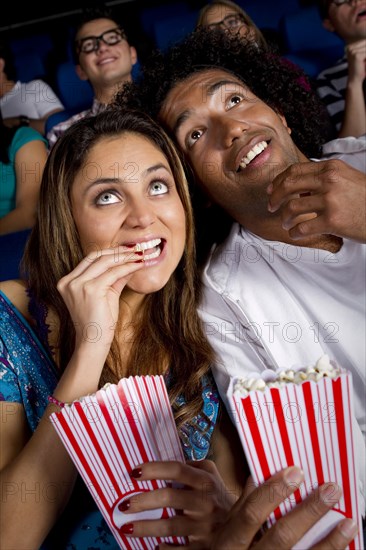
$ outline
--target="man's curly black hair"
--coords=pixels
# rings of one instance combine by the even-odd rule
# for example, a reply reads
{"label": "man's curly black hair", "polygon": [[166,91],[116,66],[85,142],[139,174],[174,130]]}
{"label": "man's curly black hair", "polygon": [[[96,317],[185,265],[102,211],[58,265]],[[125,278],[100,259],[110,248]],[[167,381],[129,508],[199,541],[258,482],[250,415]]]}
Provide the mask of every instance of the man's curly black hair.
{"label": "man's curly black hair", "polygon": [[266,52],[259,50],[257,45],[220,31],[209,31],[205,28],[194,31],[183,40],[164,52],[155,51],[142,68],[142,74],[138,81],[126,84],[117,95],[114,104],[145,111],[164,126],[164,121],[159,119],[159,112],[170,90],[178,83],[193,74],[211,68],[218,68],[229,71],[237,77],[258,97],[272,108],[286,117],[287,123],[292,130],[292,138],[302,153],[309,157],[318,157],[321,152],[321,146],[328,139],[329,121],[326,109],[314,92],[305,73],[297,66],[272,52]]}

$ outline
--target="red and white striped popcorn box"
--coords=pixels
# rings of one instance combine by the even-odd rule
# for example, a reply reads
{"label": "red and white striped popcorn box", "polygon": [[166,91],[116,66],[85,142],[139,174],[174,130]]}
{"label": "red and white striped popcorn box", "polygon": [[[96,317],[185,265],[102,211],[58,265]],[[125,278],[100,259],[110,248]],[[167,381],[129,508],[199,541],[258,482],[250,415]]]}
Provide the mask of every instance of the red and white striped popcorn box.
{"label": "red and white striped popcorn box", "polygon": [[187,542],[184,537],[168,537],[162,538],[148,537],[140,538],[126,537],[120,530],[122,525],[143,519],[154,519],[167,518],[176,514],[172,508],[158,509],[135,514],[125,514],[117,508],[124,500],[142,492],[166,487],[167,483],[161,480],[147,481],[136,480],[130,476],[131,471],[138,465],[145,462],[161,460],[176,460],[185,462],[163,376],[138,376],[121,379],[118,384],[109,384],[95,393],[62,408],[60,412],[54,413],[49,417],[98,506],[120,547],[125,550],[154,550],[159,543],[166,542],[181,546]]}
{"label": "red and white striped popcorn box", "polygon": [[[346,517],[358,522],[359,532],[348,548],[352,550],[363,550],[362,521],[358,478],[354,442],[353,390],[351,373],[342,370],[336,378],[324,377],[317,381],[306,380],[301,383],[287,383],[280,387],[266,387],[262,390],[251,390],[244,395],[237,389],[241,379],[232,379],[229,391],[229,398],[233,406],[236,424],[254,482],[259,485],[281,469],[295,465],[302,468],[305,478],[304,483],[271,514],[267,521],[268,528],[308,495],[318,486],[326,482],[334,482],[342,487],[343,493],[341,500],[292,548],[304,550],[310,547],[323,537],[340,521]],[[246,377],[258,378],[258,373]]]}

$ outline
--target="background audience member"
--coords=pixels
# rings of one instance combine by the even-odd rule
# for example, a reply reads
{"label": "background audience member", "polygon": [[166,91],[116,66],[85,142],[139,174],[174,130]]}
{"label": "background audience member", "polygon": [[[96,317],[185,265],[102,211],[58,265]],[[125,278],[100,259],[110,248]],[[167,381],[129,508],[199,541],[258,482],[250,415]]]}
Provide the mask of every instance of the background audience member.
{"label": "background audience member", "polygon": [[[279,54],[281,49],[281,41],[278,36],[274,37],[273,31],[270,35],[268,28],[265,32],[270,36],[265,37],[261,30],[260,30],[246,12],[241,7],[230,0],[216,0],[204,6],[200,12],[196,28],[206,27],[212,30],[219,29],[225,32],[229,32],[233,35],[237,34],[245,40],[249,40],[255,42],[262,50],[270,52],[273,54]],[[302,74],[299,78],[305,89],[310,90],[311,85],[306,75]],[[291,61],[284,57],[279,57],[278,61],[291,67],[292,66],[296,70],[296,65]]]}
{"label": "background audience member", "polygon": [[27,82],[21,82],[16,79],[16,73],[14,65],[14,59],[10,48],[5,45],[0,45],[0,107],[4,124],[10,127],[16,127],[20,125],[30,126],[39,132],[44,136],[45,130],[45,122],[50,115],[63,110],[64,108],[62,104],[52,89],[45,81],[38,79]]}
{"label": "background audience member", "polygon": [[30,228],[34,225],[40,185],[43,171],[47,156],[46,140],[34,128],[26,127],[10,128],[4,125],[2,118],[0,113],[0,235],[19,231]]}
{"label": "background audience member", "polygon": [[241,36],[254,41],[263,49],[267,49],[267,43],[265,38],[260,30],[246,12],[240,6],[229,0],[217,0],[205,5],[201,10],[197,22],[196,27],[207,27],[210,29],[221,29],[235,34],[237,33]]}
{"label": "background audience member", "polygon": [[135,48],[129,45],[125,32],[119,23],[111,17],[110,12],[105,10],[92,9],[85,12],[77,27],[73,47],[76,71],[80,79],[89,81],[92,86],[95,95],[92,108],[76,114],[67,120],[55,125],[47,134],[50,149],[63,132],[75,122],[87,116],[94,116],[109,104],[122,84],[132,80],[131,72],[133,66],[137,61],[137,53]]}
{"label": "background audience member", "polygon": [[319,11],[325,28],[330,32],[336,33],[345,42],[345,55],[335,65],[324,70],[318,75],[315,83],[318,95],[326,105],[332,121],[334,132],[334,137],[342,137],[351,136],[358,137],[366,133],[366,97],[365,88],[366,66],[366,5],[364,0],[318,0]]}

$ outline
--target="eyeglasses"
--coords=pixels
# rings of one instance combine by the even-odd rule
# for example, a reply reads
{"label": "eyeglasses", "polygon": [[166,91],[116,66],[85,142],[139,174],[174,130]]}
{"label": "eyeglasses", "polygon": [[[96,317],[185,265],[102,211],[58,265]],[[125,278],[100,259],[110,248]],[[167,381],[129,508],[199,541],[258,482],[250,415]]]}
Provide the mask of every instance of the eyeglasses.
{"label": "eyeglasses", "polygon": [[100,41],[102,41],[107,45],[114,45],[120,42],[126,38],[125,32],[119,28],[115,28],[106,31],[98,36],[91,36],[83,38],[76,42],[76,48],[78,53],[82,52],[87,54],[98,50]]}
{"label": "eyeglasses", "polygon": [[207,25],[208,29],[214,29],[221,28],[227,30],[237,30],[246,23],[245,22],[243,16],[240,14],[230,14],[232,15],[227,15],[225,18],[218,22]]}
{"label": "eyeglasses", "polygon": [[329,3],[332,3],[336,5],[338,7],[343,5],[344,4],[348,4],[350,5],[354,3],[354,0],[333,0]]}

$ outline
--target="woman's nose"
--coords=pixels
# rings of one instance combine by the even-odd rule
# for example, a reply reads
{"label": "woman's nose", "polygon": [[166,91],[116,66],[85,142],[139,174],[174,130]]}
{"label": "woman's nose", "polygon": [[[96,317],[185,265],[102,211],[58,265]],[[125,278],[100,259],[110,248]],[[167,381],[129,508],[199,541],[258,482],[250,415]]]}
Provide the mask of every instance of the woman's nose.
{"label": "woman's nose", "polygon": [[130,206],[129,212],[126,218],[124,223],[128,225],[133,228],[138,228],[136,227],[145,228],[155,222],[156,216],[154,211],[148,200],[142,200],[140,201],[133,201]]}

